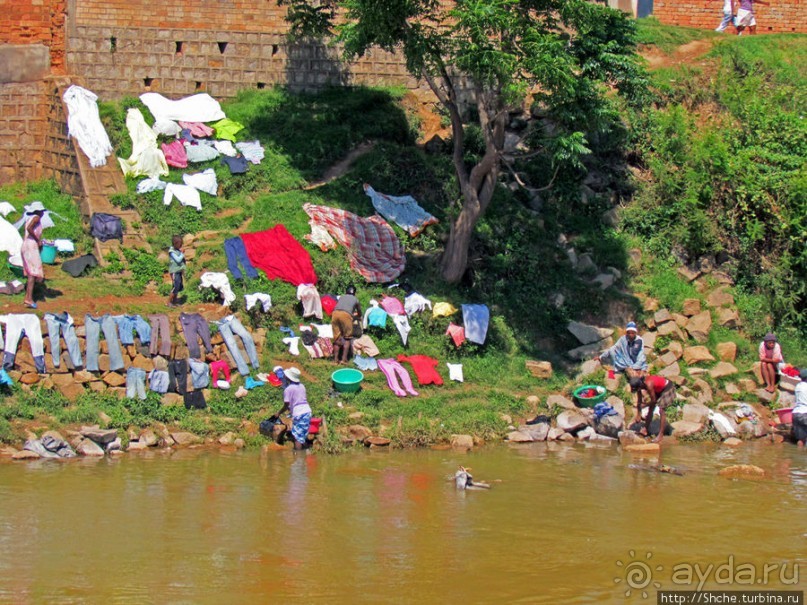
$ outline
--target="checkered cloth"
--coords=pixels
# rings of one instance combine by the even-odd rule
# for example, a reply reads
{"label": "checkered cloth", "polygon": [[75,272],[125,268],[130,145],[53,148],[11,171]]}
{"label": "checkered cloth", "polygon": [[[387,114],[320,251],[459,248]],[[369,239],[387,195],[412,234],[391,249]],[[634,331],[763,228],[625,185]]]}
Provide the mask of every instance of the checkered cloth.
{"label": "checkered cloth", "polygon": [[[351,267],[370,282],[387,282],[396,279],[405,268],[405,255],[403,247],[389,224],[382,218],[376,215],[368,218],[364,218],[344,210],[304,203],[303,209],[311,217],[310,224],[313,231],[318,228],[323,228],[341,244],[347,248]],[[304,237],[312,242],[312,236],[308,235]]]}

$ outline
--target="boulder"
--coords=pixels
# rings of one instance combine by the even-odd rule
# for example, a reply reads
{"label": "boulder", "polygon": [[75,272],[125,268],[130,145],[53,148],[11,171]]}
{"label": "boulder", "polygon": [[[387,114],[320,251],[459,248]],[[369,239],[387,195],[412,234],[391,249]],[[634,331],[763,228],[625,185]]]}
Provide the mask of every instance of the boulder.
{"label": "boulder", "polygon": [[707,310],[692,316],[688,321],[686,325],[686,330],[693,339],[700,343],[707,342],[710,331],[711,331],[712,321],[710,312]]}
{"label": "boulder", "polygon": [[577,406],[569,399],[561,395],[555,394],[548,396],[546,404],[550,411],[555,407],[559,407],[568,410],[576,410]]}
{"label": "boulder", "polygon": [[667,352],[659,357],[657,360],[658,367],[665,367],[677,362],[678,358],[673,352]]}
{"label": "boulder", "polygon": [[716,345],[716,352],[719,358],[723,361],[730,362],[734,362],[736,358],[737,352],[737,347],[736,343],[728,341],[730,342],[722,342]]}
{"label": "boulder", "polygon": [[709,421],[709,408],[702,404],[688,403],[683,406],[682,413],[682,420],[690,423],[703,425]]}
{"label": "boulder", "polygon": [[683,358],[687,365],[691,365],[707,361],[716,361],[706,346],[699,345],[697,346],[686,347],[683,352]]}
{"label": "boulder", "polygon": [[347,433],[350,438],[356,441],[363,441],[372,435],[372,431],[368,428],[362,425],[355,424],[357,425],[349,425],[347,428]]}
{"label": "boulder", "polygon": [[23,374],[19,380],[20,383],[27,385],[32,385],[38,383],[40,380],[40,375],[34,371],[29,373]]}
{"label": "boulder", "polygon": [[[526,398],[526,402],[532,411],[535,411],[540,403],[540,397],[533,395],[531,395]],[[353,418],[352,413],[348,418]],[[361,417],[365,415],[361,412],[357,412],[363,415]]]}
{"label": "boulder", "polygon": [[155,447],[158,443],[158,438],[152,429],[145,429],[140,433],[139,437],[139,441],[144,443],[148,447]]}
{"label": "boulder", "polygon": [[766,476],[765,470],[757,466],[741,464],[725,467],[718,472],[720,476],[732,478],[762,478]]}
{"label": "boulder", "polygon": [[591,426],[587,426],[576,434],[576,438],[579,440],[588,440],[597,434],[595,430]]}
{"label": "boulder", "polygon": [[742,394],[737,384],[733,383],[728,383],[724,386],[726,394],[733,396]]}
{"label": "boulder", "polygon": [[595,424],[595,429],[596,433],[612,438],[618,438],[624,427],[624,421],[622,416],[616,415],[602,416]]}
{"label": "boulder", "polygon": [[590,359],[581,364],[579,373],[576,378],[581,379],[598,371],[600,367],[600,364],[598,360]]}
{"label": "boulder", "polygon": [[598,285],[601,290],[605,290],[612,286],[616,282],[615,276],[611,273],[600,273],[593,279],[591,283]]}
{"label": "boulder", "polygon": [[391,440],[387,438],[376,436],[371,436],[366,438],[363,442],[366,447],[374,448],[379,447],[385,447],[391,445]]}
{"label": "boulder", "polygon": [[636,444],[642,444],[646,443],[645,438],[635,432],[631,430],[622,430],[618,435],[619,442],[622,446],[626,446]]}
{"label": "boulder", "polygon": [[673,431],[673,436],[677,437],[684,437],[698,433],[703,430],[703,424],[697,422],[693,422],[685,420],[682,420],[671,423]]}
{"label": "boulder", "polygon": [[682,312],[684,316],[690,317],[695,315],[701,312],[701,301],[698,299],[691,298],[684,300],[682,307]]}
{"label": "boulder", "polygon": [[507,440],[516,443],[522,443],[533,442],[534,440],[532,436],[526,433],[519,431],[511,431],[506,437]]}
{"label": "boulder", "polygon": [[653,318],[657,326],[670,321],[673,319],[672,315],[668,309],[664,308],[659,310],[655,312]]}
{"label": "boulder", "polygon": [[664,352],[673,353],[676,357],[676,359],[680,359],[683,355],[683,351],[684,347],[680,342],[676,341],[671,341],[663,348]]}
{"label": "boulder", "polygon": [[632,444],[623,446],[624,451],[633,453],[644,454],[658,454],[660,451],[660,444],[656,443],[643,443],[639,444]]}
{"label": "boulder", "polygon": [[562,429],[567,432],[574,432],[588,425],[587,419],[580,412],[571,410],[565,410],[559,414],[556,420],[557,427]]}
{"label": "boulder", "polygon": [[577,272],[582,273],[592,273],[596,271],[597,267],[589,253],[584,253],[578,256],[578,263],[576,268]]}
{"label": "boulder", "polygon": [[698,270],[694,270],[684,266],[678,268],[677,271],[678,275],[688,282],[691,282],[698,278],[702,273]]}
{"label": "boulder", "polygon": [[451,435],[450,443],[452,448],[469,450],[473,448],[474,444],[473,437],[470,435],[464,434],[459,435]]}
{"label": "boulder", "polygon": [[625,405],[622,399],[616,396],[612,395],[606,399],[606,403],[612,406],[617,413],[621,418],[625,418]]}
{"label": "boulder", "polygon": [[122,443],[120,437],[117,437],[115,440],[105,445],[105,449],[107,453],[115,451],[119,451],[122,450]]}
{"label": "boulder", "polygon": [[567,352],[568,357],[574,360],[581,361],[593,358],[595,355],[599,354],[601,350],[611,346],[613,342],[612,338],[608,338],[603,341],[578,347]]}
{"label": "boulder", "polygon": [[526,361],[526,369],[535,377],[541,379],[547,379],[552,377],[553,373],[552,363],[545,361],[537,361],[530,360]]}
{"label": "boulder", "polygon": [[669,379],[680,375],[680,367],[678,361],[668,366],[657,372],[658,375]]}
{"label": "boulder", "polygon": [[675,323],[681,328],[685,327],[690,317],[675,312],[672,316]]}
{"label": "boulder", "polygon": [[615,374],[613,379],[606,376],[604,380],[604,385],[607,391],[612,392],[616,392],[620,388],[621,378],[621,374]]}
{"label": "boulder", "polygon": [[187,446],[203,442],[199,436],[189,432],[179,431],[177,432],[171,432],[170,435],[174,442],[179,446]]}
{"label": "boulder", "polygon": [[572,442],[576,441],[576,439],[573,434],[564,431],[557,439],[557,441]]}
{"label": "boulder", "polygon": [[710,371],[710,376],[715,379],[735,374],[738,372],[737,368],[732,364],[727,362],[721,361],[716,364]]}
{"label": "boulder", "polygon": [[107,385],[100,381],[95,381],[97,382],[92,382],[88,383],[89,388],[91,392],[97,392],[95,393],[105,392],[107,388]]}
{"label": "boulder", "polygon": [[117,430],[113,429],[101,429],[98,425],[92,426],[82,426],[79,432],[83,437],[101,445],[105,445],[112,442],[118,437]]}
{"label": "boulder", "polygon": [[713,402],[713,392],[711,386],[705,381],[699,378],[697,378],[693,381],[692,388],[700,394],[698,398],[701,402]]}
{"label": "boulder", "polygon": [[764,389],[758,389],[756,392],[757,397],[762,401],[769,404],[773,402],[776,396],[776,392],[772,393]]}
{"label": "boulder", "polygon": [[652,331],[642,333],[641,337],[643,341],[646,352],[654,349],[657,337],[657,333]]}
{"label": "boulder", "polygon": [[549,433],[551,427],[549,423],[538,423],[533,425],[523,425],[518,427],[518,432],[520,432],[529,435],[533,441],[545,441]]}
{"label": "boulder", "polygon": [[114,387],[120,387],[126,384],[126,378],[120,374],[116,372],[108,372],[102,376],[103,382],[108,385]]}
{"label": "boulder", "polygon": [[93,440],[89,439],[83,439],[76,448],[77,453],[84,456],[95,457],[104,457],[104,449],[97,443]]}
{"label": "boulder", "polygon": [[559,439],[561,436],[566,435],[565,431],[556,427],[551,427],[547,435],[547,441],[553,441]]}
{"label": "boulder", "polygon": [[685,336],[680,327],[676,323],[671,321],[664,324],[658,327],[657,332],[658,336],[669,336],[676,339],[681,340],[685,340]]}
{"label": "boulder", "polygon": [[742,392],[749,393],[753,392],[757,388],[757,384],[753,379],[742,378],[737,381],[738,386]]}
{"label": "boulder", "polygon": [[723,288],[721,288],[712,292],[707,298],[707,305],[714,308],[720,307],[731,306],[735,304],[733,296]]}
{"label": "boulder", "polygon": [[740,326],[741,322],[739,314],[737,310],[732,308],[722,308],[717,311],[717,321],[718,325],[728,328],[736,328]]}
{"label": "boulder", "polygon": [[184,400],[182,395],[178,393],[169,393],[162,394],[161,399],[162,405],[167,406],[177,406],[184,405]]}
{"label": "boulder", "polygon": [[737,447],[741,446],[744,442],[740,439],[735,437],[727,437],[722,443],[723,445],[731,447]]}
{"label": "boulder", "polygon": [[132,361],[132,367],[142,369],[148,372],[154,369],[154,363],[151,359],[144,356],[140,354],[136,354]]}
{"label": "boulder", "polygon": [[596,343],[612,335],[613,329],[603,328],[575,321],[570,321],[567,328],[577,339],[580,343],[584,345]]}
{"label": "boulder", "polygon": [[[75,402],[79,396],[83,394],[86,391],[82,385],[71,380],[71,381],[65,384],[56,384],[56,390],[70,402]],[[58,375],[61,376],[65,376],[70,377],[68,373],[65,375]]]}
{"label": "boulder", "polygon": [[240,438],[236,438],[233,443],[233,446],[237,449],[243,449],[246,447],[246,443],[244,439]]}
{"label": "boulder", "polygon": [[140,441],[130,441],[127,447],[127,451],[131,452],[134,451],[142,451],[146,450],[148,446],[144,442]]}
{"label": "boulder", "polygon": [[11,455],[12,460],[18,460],[39,459],[40,455],[35,452],[28,450],[21,450],[17,451]]}

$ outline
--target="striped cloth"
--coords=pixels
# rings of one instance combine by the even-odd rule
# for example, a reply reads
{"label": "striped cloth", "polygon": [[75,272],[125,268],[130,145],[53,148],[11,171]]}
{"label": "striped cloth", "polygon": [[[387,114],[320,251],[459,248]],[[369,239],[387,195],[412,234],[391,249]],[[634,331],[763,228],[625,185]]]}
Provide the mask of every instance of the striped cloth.
{"label": "striped cloth", "polygon": [[[347,248],[351,267],[370,282],[387,282],[396,279],[405,268],[405,254],[402,246],[390,225],[379,216],[364,218],[344,210],[304,203],[303,209],[311,218],[310,223],[312,231],[316,228],[323,228],[335,238],[339,243]],[[312,236],[304,236],[310,240]]]}

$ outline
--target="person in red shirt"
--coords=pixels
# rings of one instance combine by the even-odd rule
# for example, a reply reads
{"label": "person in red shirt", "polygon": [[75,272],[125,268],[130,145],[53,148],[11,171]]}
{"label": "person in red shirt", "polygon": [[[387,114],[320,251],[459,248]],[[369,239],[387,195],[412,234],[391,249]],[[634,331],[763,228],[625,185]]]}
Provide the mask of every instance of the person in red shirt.
{"label": "person in red shirt", "polygon": [[663,377],[654,375],[632,377],[629,381],[631,391],[637,394],[637,403],[636,414],[631,424],[640,421],[644,395],[648,398],[648,408],[645,420],[645,426],[642,432],[649,436],[651,424],[656,406],[658,406],[660,415],[660,425],[658,434],[654,440],[655,443],[661,443],[666,426],[666,408],[675,401],[676,394],[675,383]]}

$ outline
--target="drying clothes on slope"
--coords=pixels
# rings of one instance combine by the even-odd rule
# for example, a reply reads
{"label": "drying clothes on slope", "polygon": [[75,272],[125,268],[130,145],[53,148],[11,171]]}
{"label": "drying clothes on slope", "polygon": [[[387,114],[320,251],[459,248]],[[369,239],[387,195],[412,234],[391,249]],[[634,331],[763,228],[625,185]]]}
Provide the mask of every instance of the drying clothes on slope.
{"label": "drying clothes on slope", "polygon": [[226,165],[229,169],[231,174],[243,174],[247,172],[248,166],[247,160],[241,156],[233,157],[225,156],[221,158],[221,164]]}
{"label": "drying clothes on slope", "polygon": [[163,201],[164,205],[170,205],[174,197],[178,199],[181,205],[193,207],[200,211],[202,210],[201,205],[201,199],[198,190],[193,187],[186,185],[182,185],[171,183],[166,186]]}
{"label": "drying clothes on slope", "polygon": [[45,313],[44,319],[47,326],[50,341],[53,366],[56,368],[60,367],[61,359],[61,345],[60,332],[63,337],[66,345],[70,360],[74,367],[79,367],[83,366],[83,362],[77,336],[75,330],[73,318],[66,312],[61,314]]}
{"label": "drying clothes on slope", "polygon": [[439,360],[423,355],[418,355],[406,356],[400,353],[396,359],[400,362],[407,362],[411,364],[420,385],[426,385],[430,384],[443,385],[443,379],[436,370]]}
{"label": "drying clothes on slope", "polygon": [[332,325],[330,324],[311,324],[317,331],[318,336],[325,338],[332,339],[334,338],[333,329]]}
{"label": "drying clothes on slope", "polygon": [[297,288],[296,297],[302,303],[303,309],[302,318],[313,317],[321,321],[323,317],[323,312],[322,305],[319,293],[316,287],[312,284],[299,284]]}
{"label": "drying clothes on slope", "polygon": [[255,140],[256,141],[240,142],[235,144],[236,149],[249,161],[253,164],[260,164],[265,156],[265,152],[259,141]]}
{"label": "drying clothes on slope", "polygon": [[391,297],[386,295],[382,295],[381,306],[389,315],[405,315],[406,313],[403,303],[395,297]]}
{"label": "drying clothes on slope", "polygon": [[281,279],[296,286],[300,284],[316,284],[317,278],[309,254],[302,246],[288,231],[283,225],[277,225],[271,229],[254,233],[246,233],[241,236],[245,246],[249,259],[253,266],[264,271],[269,279]]}
{"label": "drying clothes on slope", "polygon": [[55,239],[52,243],[59,253],[73,253],[75,250],[75,244],[71,240],[67,239]]}
{"label": "drying clothes on slope", "polygon": [[378,301],[372,298],[369,302],[369,306],[364,314],[362,322],[362,328],[366,329],[371,326],[385,328],[388,314],[384,309],[380,307]]}
{"label": "drying clothes on slope", "polygon": [[183,174],[183,182],[187,185],[192,187],[200,191],[207,193],[212,196],[217,196],[217,191],[218,187],[216,175],[214,169],[208,168],[202,172],[193,174]]}
{"label": "drying clothes on slope", "polygon": [[192,136],[202,138],[209,137],[214,134],[214,130],[210,127],[203,123],[199,122],[179,121],[178,124],[181,129],[187,129]]}
{"label": "drying clothes on slope", "polygon": [[289,353],[295,356],[299,356],[299,346],[301,338],[299,337],[287,337],[282,339],[283,344],[288,345],[289,349]]}
{"label": "drying clothes on slope", "polygon": [[353,359],[354,364],[362,371],[374,371],[378,370],[378,365],[377,360],[371,357],[364,357],[360,355],[355,355]]}
{"label": "drying clothes on slope", "polygon": [[414,315],[416,313],[425,311],[427,308],[432,309],[432,302],[416,292],[412,292],[405,297],[404,306],[405,311],[408,316]]}
{"label": "drying clothes on slope", "polygon": [[326,252],[329,250],[334,250],[339,246],[324,227],[318,224],[315,224],[313,220],[309,222],[311,233],[303,237],[320,248],[321,251]]}
{"label": "drying clothes on slope", "polygon": [[463,304],[462,307],[464,325],[466,338],[471,342],[479,344],[484,344],[489,323],[489,310],[486,305],[478,304]]}
{"label": "drying clothes on slope", "polygon": [[67,107],[68,113],[67,125],[68,129],[68,136],[74,137],[94,168],[106,165],[106,159],[113,151],[109,137],[101,122],[97,105],[98,98],[93,92],[76,85],[71,85],[65,92],[62,98]]}
{"label": "drying clothes on slope", "polygon": [[450,323],[445,334],[450,336],[456,347],[461,346],[466,340],[464,328],[453,323]]}
{"label": "drying clothes on slope", "polygon": [[179,317],[180,323],[182,327],[188,349],[189,356],[193,359],[201,359],[201,352],[199,344],[199,339],[201,339],[206,351],[211,353],[212,349],[209,326],[202,316],[198,314],[190,314],[182,312]]}
{"label": "drying clothes on slope", "polygon": [[254,369],[259,369],[259,361],[257,351],[252,336],[241,323],[235,315],[229,315],[216,323],[227,348],[236,364],[238,370],[241,375],[245,376],[249,374],[249,368],[239,348],[235,337],[240,337],[245,352]]}
{"label": "drying clothes on slope", "polygon": [[377,192],[369,185],[365,183],[364,191],[369,196],[376,211],[388,220],[393,221],[409,233],[413,237],[417,236],[426,226],[438,223],[437,219],[422,208],[412,196],[391,196]]}
{"label": "drying clothes on slope", "polygon": [[126,126],[132,140],[132,153],[128,159],[118,158],[119,164],[125,176],[141,176],[156,177],[160,175],[169,175],[169,169],[164,154],[157,147],[157,136],[146,124],[140,110],[136,108],[131,108],[127,111]]}
{"label": "drying clothes on slope", "polygon": [[123,345],[134,345],[134,333],[136,332],[139,339],[142,345],[149,345],[151,340],[151,326],[139,315],[118,315],[113,317],[118,328],[120,343]]}
{"label": "drying clothes on slope", "polygon": [[181,141],[175,140],[169,143],[161,143],[161,149],[166,159],[166,163],[171,167],[178,168],[186,168],[188,164],[187,156],[184,145]]}
{"label": "drying clothes on slope", "polygon": [[223,139],[235,142],[236,138],[235,135],[245,127],[243,125],[227,118],[224,118],[210,125],[215,130],[216,138]]}
{"label": "drying clothes on slope", "polygon": [[309,204],[304,204],[303,209],[311,218],[311,226],[318,225],[326,229],[339,243],[347,248],[351,267],[371,282],[385,282],[394,280],[405,269],[405,254],[401,244],[391,227],[379,216],[364,218],[343,210]]}
{"label": "drying clothes on slope", "polygon": [[338,303],[338,300],[332,294],[326,294],[321,297],[321,303],[323,310],[327,315],[331,315],[334,309]]}
{"label": "drying clothes on slope", "polygon": [[218,140],[214,142],[214,148],[221,154],[230,157],[234,158],[238,155],[238,151],[234,147],[232,142],[228,140]]}
{"label": "drying clothes on slope", "polygon": [[152,336],[149,351],[152,356],[159,354],[164,357],[168,357],[171,352],[171,339],[168,316],[163,314],[148,315],[150,321],[151,335]]}
{"label": "drying clothes on slope", "polygon": [[218,158],[220,154],[213,146],[205,145],[199,145],[186,142],[184,144],[188,162],[195,163],[206,162]]}
{"label": "drying clothes on slope", "polygon": [[223,299],[223,306],[228,306],[237,299],[232,290],[227,276],[223,273],[210,272],[206,272],[201,275],[199,288],[213,288],[219,292]]}
{"label": "drying clothes on slope", "polygon": [[85,319],[85,342],[86,370],[93,372],[99,371],[100,336],[102,332],[106,341],[110,364],[109,367],[110,371],[117,371],[124,368],[124,363],[118,335],[117,324],[111,315],[106,314],[96,318],[86,314]]}
{"label": "drying clothes on slope", "polygon": [[458,364],[446,363],[449,370],[449,379],[455,381],[460,382],[464,382],[463,369],[462,364]]}
{"label": "drying clothes on slope", "polygon": [[157,177],[153,178],[149,177],[139,182],[135,189],[138,194],[143,194],[154,191],[160,190],[164,190],[168,184],[167,182],[163,181]]}
{"label": "drying clothes on slope", "polygon": [[4,348],[3,368],[8,369],[13,368],[16,356],[17,347],[24,334],[28,339],[37,372],[41,374],[45,372],[44,347],[39,317],[34,314],[9,314],[0,316],[0,323],[6,323],[6,330]]}
{"label": "drying clothes on slope", "polygon": [[16,208],[8,201],[0,201],[0,214],[4,217],[13,212],[16,212]]}
{"label": "drying clothes on slope", "polygon": [[8,252],[9,255],[8,262],[16,266],[22,266],[21,248],[23,240],[18,230],[13,225],[3,218],[0,218],[0,251]]}
{"label": "drying clothes on slope", "polygon": [[205,92],[176,100],[168,99],[158,93],[142,93],[139,98],[148,108],[156,120],[165,119],[190,122],[210,122],[223,119],[226,117],[218,102]]}
{"label": "drying clothes on slope", "polygon": [[389,387],[396,396],[404,397],[408,394],[414,396],[420,395],[413,387],[410,376],[405,368],[397,361],[393,359],[381,359],[376,361],[379,368],[385,376]]}
{"label": "drying clothes on slope", "polygon": [[157,119],[152,126],[152,131],[156,134],[171,137],[176,137],[180,135],[182,128],[178,123],[172,120],[164,119]]}
{"label": "drying clothes on slope", "polygon": [[68,273],[73,277],[78,277],[88,268],[94,267],[98,265],[97,259],[91,254],[87,254],[64,262],[61,266],[61,270]]}
{"label": "drying clothes on slope", "polygon": [[227,261],[228,269],[235,279],[243,279],[243,275],[238,263],[240,263],[249,279],[255,279],[259,275],[257,271],[252,265],[247,254],[242,238],[238,235],[237,237],[229,238],[224,241],[224,249]]}
{"label": "drying clothes on slope", "polygon": [[354,353],[360,353],[370,357],[374,357],[380,354],[380,351],[369,335],[363,334],[362,336],[352,341],[352,346]]}
{"label": "drying clothes on slope", "polygon": [[272,305],[271,297],[269,294],[257,292],[258,293],[246,294],[244,295],[246,307],[248,311],[260,303],[261,310],[265,313],[269,311]]}
{"label": "drying clothes on slope", "polygon": [[406,315],[391,315],[393,322],[401,337],[404,346],[406,346],[408,339],[408,335],[411,330],[411,328]]}

